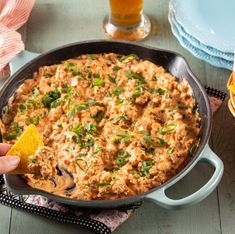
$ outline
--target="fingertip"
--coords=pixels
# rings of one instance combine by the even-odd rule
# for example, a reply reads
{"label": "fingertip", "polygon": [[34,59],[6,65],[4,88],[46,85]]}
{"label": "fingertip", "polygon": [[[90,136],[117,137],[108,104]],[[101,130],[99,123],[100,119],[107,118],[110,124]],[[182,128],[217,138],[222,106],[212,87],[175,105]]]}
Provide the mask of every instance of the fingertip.
{"label": "fingertip", "polygon": [[21,159],[17,156],[2,156],[4,157],[0,157],[0,174],[4,174],[12,171],[18,167],[20,160]]}
{"label": "fingertip", "polygon": [[0,143],[0,156],[4,156],[10,149],[12,146],[11,144],[4,143]]}
{"label": "fingertip", "polygon": [[18,156],[6,156],[9,157],[9,162],[11,165],[12,166],[16,166],[17,167],[20,161],[20,157]]}

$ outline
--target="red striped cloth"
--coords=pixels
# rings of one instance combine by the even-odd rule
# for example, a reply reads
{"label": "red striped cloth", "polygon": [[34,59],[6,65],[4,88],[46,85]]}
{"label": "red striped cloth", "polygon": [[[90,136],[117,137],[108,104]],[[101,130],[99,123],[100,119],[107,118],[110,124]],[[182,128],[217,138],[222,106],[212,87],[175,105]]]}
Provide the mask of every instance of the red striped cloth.
{"label": "red striped cloth", "polygon": [[15,31],[23,25],[27,21],[34,4],[36,0],[0,0],[0,78],[5,78],[9,74],[9,70],[7,68],[8,64],[14,56],[24,49],[24,45],[20,34]]}

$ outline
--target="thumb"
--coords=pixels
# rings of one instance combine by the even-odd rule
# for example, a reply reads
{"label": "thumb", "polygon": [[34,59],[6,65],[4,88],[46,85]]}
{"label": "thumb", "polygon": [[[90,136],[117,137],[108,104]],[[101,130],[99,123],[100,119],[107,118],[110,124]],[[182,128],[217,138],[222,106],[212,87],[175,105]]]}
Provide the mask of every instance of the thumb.
{"label": "thumb", "polygon": [[20,161],[20,158],[17,156],[2,156],[4,157],[0,157],[0,174],[4,174],[9,172],[17,168],[18,165]]}

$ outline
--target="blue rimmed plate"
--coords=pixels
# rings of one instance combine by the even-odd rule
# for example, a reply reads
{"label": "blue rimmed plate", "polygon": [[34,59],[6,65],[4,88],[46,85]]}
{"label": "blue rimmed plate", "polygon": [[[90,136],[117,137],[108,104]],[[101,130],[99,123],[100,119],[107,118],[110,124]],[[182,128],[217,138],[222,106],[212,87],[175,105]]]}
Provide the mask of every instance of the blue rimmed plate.
{"label": "blue rimmed plate", "polygon": [[235,16],[234,12],[235,6],[235,1],[233,0],[193,0],[181,1],[183,0],[171,0],[169,6],[172,12],[174,12],[176,19],[184,28],[186,32],[194,37],[199,41],[208,46],[213,47],[221,51],[226,52],[233,53],[235,50],[235,32],[234,28]]}
{"label": "blue rimmed plate", "polygon": [[232,61],[233,63],[233,57],[234,57],[233,53],[228,53],[218,50],[217,49],[210,46],[208,46],[199,41],[191,35],[187,33],[182,25],[177,21],[173,12],[169,11],[170,16],[173,23],[178,30],[181,35],[185,38],[195,47],[200,49],[204,51],[210,55],[218,57],[220,57],[229,61]]}
{"label": "blue rimmed plate", "polygon": [[171,15],[169,12],[168,18],[171,25],[172,32],[177,39],[178,39],[179,43],[196,57],[209,63],[212,65],[222,68],[224,68],[232,70],[233,65],[233,61],[229,61],[220,57],[213,56],[198,48],[194,46],[182,35],[180,33],[177,27],[174,23],[171,17]]}

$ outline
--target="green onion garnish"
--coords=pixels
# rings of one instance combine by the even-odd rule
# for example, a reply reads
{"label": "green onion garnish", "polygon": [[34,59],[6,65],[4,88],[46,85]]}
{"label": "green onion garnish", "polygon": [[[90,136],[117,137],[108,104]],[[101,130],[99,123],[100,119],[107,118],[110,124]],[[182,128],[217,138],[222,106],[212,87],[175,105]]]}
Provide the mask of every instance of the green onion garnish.
{"label": "green onion garnish", "polygon": [[100,187],[103,186],[107,186],[111,184],[108,182],[99,182],[101,183],[97,183],[96,186]]}
{"label": "green onion garnish", "polygon": [[114,89],[113,87],[112,94],[114,95],[118,97],[119,97],[119,95],[125,90],[121,87],[115,87]]}
{"label": "green onion garnish", "polygon": [[169,124],[163,127],[159,132],[161,135],[165,135],[165,134],[173,132],[177,126],[176,124],[172,123],[173,124]]}

